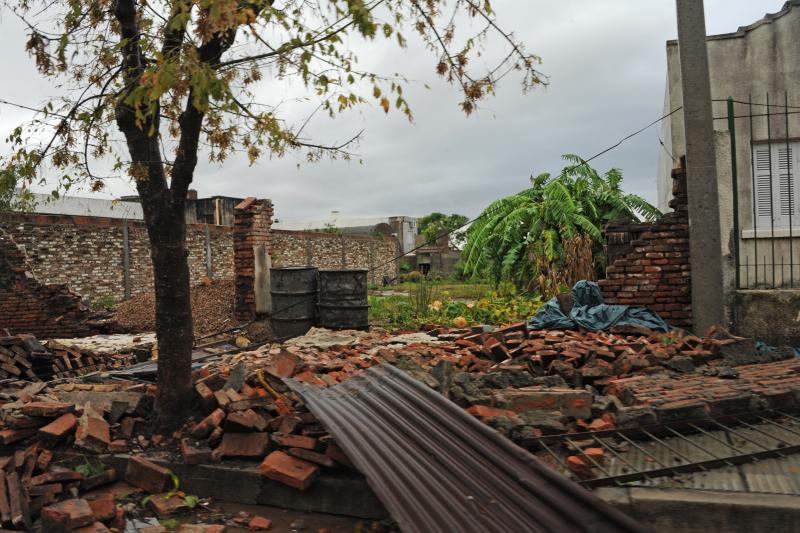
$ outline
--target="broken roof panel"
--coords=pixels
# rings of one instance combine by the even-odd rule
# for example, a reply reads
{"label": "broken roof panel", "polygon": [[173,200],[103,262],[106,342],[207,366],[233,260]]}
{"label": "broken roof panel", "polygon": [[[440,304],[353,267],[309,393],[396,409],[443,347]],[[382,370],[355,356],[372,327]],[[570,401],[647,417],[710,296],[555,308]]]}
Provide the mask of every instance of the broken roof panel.
{"label": "broken roof panel", "polygon": [[285,380],[327,428],[367,480],[405,533],[430,533],[459,531],[490,532],[504,531],[561,532],[569,531],[614,532],[646,531],[644,527],[540,462],[529,453],[473,418],[452,402],[392,366],[379,365],[346,382],[327,389],[310,386],[293,379]]}

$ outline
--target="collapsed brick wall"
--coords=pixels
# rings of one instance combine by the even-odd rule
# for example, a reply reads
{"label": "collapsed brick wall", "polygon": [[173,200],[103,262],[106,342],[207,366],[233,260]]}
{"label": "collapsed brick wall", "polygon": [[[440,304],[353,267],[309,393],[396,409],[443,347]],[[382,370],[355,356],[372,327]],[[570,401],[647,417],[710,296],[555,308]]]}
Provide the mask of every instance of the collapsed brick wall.
{"label": "collapsed brick wall", "polygon": [[71,292],[66,285],[41,283],[30,270],[26,255],[9,234],[0,229],[0,331],[7,329],[11,334],[30,333],[42,338],[86,336],[92,333],[92,329],[88,322],[92,319],[92,311],[81,303],[81,297]]}
{"label": "collapsed brick wall", "polygon": [[[26,255],[32,274],[43,284],[65,285],[91,303],[101,298],[112,298],[117,301],[125,299],[125,236],[127,232],[128,260],[128,283],[131,296],[152,291],[152,269],[149,240],[144,222],[100,217],[3,213],[0,217],[0,230],[6,231]],[[322,268],[375,268],[368,279],[372,283],[380,283],[384,275],[394,279],[397,275],[398,242],[395,238],[331,234],[311,232],[271,230],[272,242],[269,250],[273,266],[313,265]],[[208,248],[210,252],[212,278],[235,280],[234,253],[234,227],[192,224],[187,227],[187,251],[192,283],[198,283],[207,273]],[[270,232],[269,223],[264,231]]]}
{"label": "collapsed brick wall", "polygon": [[374,284],[380,284],[385,276],[393,280],[398,274],[398,265],[395,259],[400,253],[398,240],[393,237],[377,237],[327,233],[273,230],[270,253],[272,265],[276,267],[309,265],[324,269],[369,269],[368,282]]}
{"label": "collapsed brick wall", "polygon": [[615,260],[606,270],[606,279],[598,281],[608,304],[624,304],[646,307],[656,312],[673,326],[690,329],[692,325],[691,296],[691,274],[689,256],[688,208],[685,168],[673,169],[673,199],[670,204],[674,211],[663,215],[657,222],[638,224],[631,228],[640,237],[630,242],[630,251]]}
{"label": "collapsed brick wall", "polygon": [[272,202],[267,199],[260,200],[250,196],[234,208],[234,227],[233,231],[234,249],[235,295],[235,318],[241,322],[249,321],[256,317],[256,296],[255,292],[256,278],[257,247],[263,247],[268,254],[270,247],[270,235],[273,211]]}
{"label": "collapsed brick wall", "polygon": [[[128,236],[129,280],[130,295],[152,291],[152,269],[149,240],[144,222],[108,218],[55,215],[15,214],[0,214],[0,230],[6,231],[24,250],[33,273],[42,283],[68,285],[71,290],[91,301],[106,297],[119,301],[125,297],[124,247],[126,227]],[[212,277],[219,279],[233,279],[233,244],[230,226],[187,225],[187,251],[192,282],[199,282],[207,273],[207,249],[211,248]]]}

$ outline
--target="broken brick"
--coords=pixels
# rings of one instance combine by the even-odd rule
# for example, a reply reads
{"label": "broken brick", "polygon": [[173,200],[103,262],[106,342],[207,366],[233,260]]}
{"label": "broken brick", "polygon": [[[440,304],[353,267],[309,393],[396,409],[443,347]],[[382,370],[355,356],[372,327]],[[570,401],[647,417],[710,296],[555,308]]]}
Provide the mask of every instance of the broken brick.
{"label": "broken brick", "polygon": [[274,443],[280,446],[290,448],[302,448],[310,450],[316,450],[318,446],[318,441],[314,438],[302,435],[289,435],[277,433],[272,433],[272,439]]}
{"label": "broken brick", "polygon": [[288,448],[288,453],[293,456],[319,465],[331,468],[335,466],[334,460],[330,457],[324,454],[306,449],[302,448]]}
{"label": "broken brick", "polygon": [[106,492],[97,494],[92,497],[87,497],[86,499],[92,511],[95,521],[104,522],[113,518],[114,518],[116,511],[116,505],[114,496],[110,493]]}
{"label": "broken brick", "polygon": [[220,445],[213,453],[218,457],[259,458],[263,457],[267,449],[270,439],[268,433],[238,433],[226,432],[223,436]]}
{"label": "broken brick", "polygon": [[124,479],[129,483],[146,491],[154,494],[163,492],[171,486],[171,473],[168,469],[141,457],[135,456],[129,459]]}
{"label": "broken brick", "polygon": [[57,417],[67,413],[72,413],[75,409],[75,405],[61,402],[32,402],[23,406],[21,410],[24,415],[40,417]]}
{"label": "broken brick", "polygon": [[221,425],[225,417],[225,412],[220,409],[216,409],[204,419],[194,427],[191,434],[194,439],[201,439],[205,438]]}
{"label": "broken brick", "polygon": [[190,509],[182,496],[170,493],[164,494],[156,494],[151,496],[147,503],[148,507],[151,509],[160,517],[170,516],[176,514],[187,511]]}
{"label": "broken brick", "polygon": [[268,530],[271,525],[271,520],[261,516],[253,516],[247,525],[250,530],[259,531]]}
{"label": "broken brick", "polygon": [[47,438],[60,439],[73,431],[77,425],[78,421],[77,417],[71,413],[65,413],[55,420],[39,429],[39,434],[42,436]]}
{"label": "broken brick", "polygon": [[181,453],[185,464],[192,465],[200,464],[210,462],[212,455],[212,449],[206,446],[202,446],[198,443],[187,438],[181,439]]}
{"label": "broken brick", "polygon": [[470,414],[479,418],[488,418],[500,416],[514,416],[518,413],[508,409],[502,409],[481,405],[473,405],[465,410]]}
{"label": "broken brick", "polygon": [[41,512],[42,526],[43,531],[67,531],[92,524],[95,520],[92,509],[89,504],[85,499],[68,499],[55,504],[44,507]]}
{"label": "broken brick", "polygon": [[312,484],[318,474],[319,468],[317,465],[299,459],[281,451],[274,451],[267,456],[261,464],[260,469],[261,475],[268,478],[285,484],[299,490],[304,490]]}
{"label": "broken brick", "polygon": [[75,436],[75,445],[92,451],[101,452],[106,451],[110,442],[110,432],[108,423],[102,418],[85,413],[79,421]]}

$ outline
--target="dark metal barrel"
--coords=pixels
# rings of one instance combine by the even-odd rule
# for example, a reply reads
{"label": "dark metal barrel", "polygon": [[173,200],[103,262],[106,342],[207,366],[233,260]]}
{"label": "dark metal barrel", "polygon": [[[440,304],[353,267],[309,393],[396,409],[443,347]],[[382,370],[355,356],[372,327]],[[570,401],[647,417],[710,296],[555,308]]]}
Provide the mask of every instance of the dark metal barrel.
{"label": "dark metal barrel", "polygon": [[368,312],[368,285],[367,278],[368,270],[354,269],[345,269],[341,270],[319,270],[319,302],[318,306],[319,322],[321,326],[333,329],[368,329],[369,325]]}
{"label": "dark metal barrel", "polygon": [[284,339],[304,335],[315,323],[315,310],[317,299],[317,267],[285,267],[283,268],[271,268],[270,273],[270,290],[272,306],[271,324],[274,336],[279,339]]}

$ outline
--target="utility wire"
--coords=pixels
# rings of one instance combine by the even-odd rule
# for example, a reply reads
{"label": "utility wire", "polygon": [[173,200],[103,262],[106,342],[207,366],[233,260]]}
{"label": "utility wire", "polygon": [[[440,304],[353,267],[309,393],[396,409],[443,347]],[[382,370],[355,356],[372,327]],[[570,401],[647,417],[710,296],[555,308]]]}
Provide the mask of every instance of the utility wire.
{"label": "utility wire", "polygon": [[[654,120],[646,125],[623,137],[615,143],[575,165],[563,170],[560,174],[564,174],[586,165],[595,159],[617,148],[633,137],[645,131],[651,127],[681,110],[684,106],[681,106]],[[484,210],[481,214],[454,229],[448,230],[425,242],[403,253],[368,270],[367,272],[371,273],[406,256],[415,252],[444,237],[449,237],[450,234],[461,230],[479,220],[491,214],[488,210]],[[305,302],[300,301],[289,305],[279,310],[268,313],[266,317],[272,317],[277,314],[292,308]],[[35,111],[42,111],[30,107],[0,99],[0,103]]]}
{"label": "utility wire", "polygon": [[[615,149],[631,138],[643,132],[649,128],[681,110],[684,106],[680,106],[643,127],[621,138],[619,141],[577,164],[563,170],[562,174],[570,172],[587,164],[593,160]],[[416,247],[376,266],[367,270],[368,274],[373,272],[410,254],[444,237],[461,230],[473,223],[493,213],[486,210],[484,212],[456,228],[444,232]],[[306,302],[301,301],[289,305],[281,309],[266,314],[266,318],[270,318],[276,315]],[[530,189],[526,189],[517,193],[518,194]]]}

